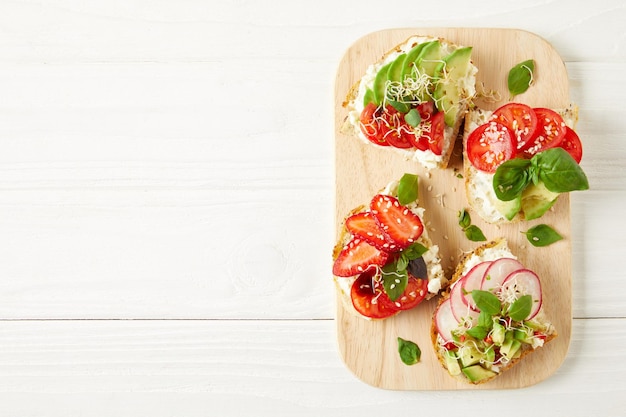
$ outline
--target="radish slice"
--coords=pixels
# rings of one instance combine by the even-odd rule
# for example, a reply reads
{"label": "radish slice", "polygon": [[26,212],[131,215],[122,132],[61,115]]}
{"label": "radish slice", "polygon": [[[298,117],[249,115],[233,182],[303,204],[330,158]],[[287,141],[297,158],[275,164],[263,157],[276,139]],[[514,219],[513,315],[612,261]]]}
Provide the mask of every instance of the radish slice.
{"label": "radish slice", "polygon": [[485,261],[474,266],[465,276],[463,280],[462,289],[462,296],[464,304],[470,308],[471,310],[478,311],[476,306],[471,295],[472,290],[481,289],[482,281],[485,273],[488,268],[493,262],[491,261]]}
{"label": "radish slice", "polygon": [[481,285],[481,290],[490,291],[495,294],[497,294],[505,279],[514,271],[525,269],[521,263],[515,259],[511,258],[501,258],[494,261],[485,272]]}
{"label": "radish slice", "polygon": [[504,282],[500,294],[503,299],[510,302],[526,294],[531,295],[533,302],[530,314],[526,319],[531,319],[536,316],[541,308],[542,302],[542,295],[541,284],[538,276],[532,270],[523,269],[511,273]]}
{"label": "radish slice", "polygon": [[463,277],[453,285],[450,294],[450,301],[452,313],[458,323],[462,323],[471,322],[473,326],[477,320],[476,320],[479,315],[479,311],[473,310],[464,302],[463,295],[463,288],[465,277]]}
{"label": "radish slice", "polygon": [[452,313],[450,299],[447,299],[440,304],[435,313],[435,325],[437,329],[438,334],[443,338],[444,342],[452,341],[452,336],[451,331],[458,328],[458,323],[454,317]]}

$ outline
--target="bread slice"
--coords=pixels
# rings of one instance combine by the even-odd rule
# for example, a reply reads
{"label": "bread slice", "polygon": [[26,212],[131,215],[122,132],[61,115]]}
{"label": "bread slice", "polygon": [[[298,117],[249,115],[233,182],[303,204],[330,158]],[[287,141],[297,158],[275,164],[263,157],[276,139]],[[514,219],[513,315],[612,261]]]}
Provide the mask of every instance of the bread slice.
{"label": "bread slice", "polygon": [[[348,110],[348,116],[342,132],[358,137],[365,143],[385,150],[398,152],[408,160],[415,160],[428,169],[447,167],[456,140],[465,114],[475,94],[475,76],[478,69],[470,62],[471,47],[462,47],[442,38],[427,36],[412,36],[383,55],[379,61],[370,65],[363,76],[348,92],[344,105]],[[424,145],[407,147],[381,146],[373,143],[365,134],[361,116],[366,106],[366,102],[374,102],[378,110],[382,112],[393,102],[401,102],[407,105],[400,113],[405,113],[422,103],[433,103],[436,111],[445,111],[445,124],[442,144],[435,146]],[[422,118],[418,126],[411,126],[403,122],[403,114],[393,125],[396,133],[402,130],[417,140],[421,137],[428,137],[431,131],[433,118],[429,115]],[[388,70],[394,63],[396,68],[403,67],[404,71]],[[382,73],[390,75],[385,79]]]}
{"label": "bread slice", "polygon": [[[494,112],[476,107],[468,111],[465,118],[463,137],[463,156],[465,187],[467,200],[472,209],[483,219],[488,222],[494,224],[513,223],[521,221],[525,219],[524,213],[521,209],[513,215],[509,214],[508,217],[505,213],[511,208],[506,204],[498,199],[493,188],[493,174],[480,171],[473,166],[469,160],[467,153],[467,141],[470,134],[481,125],[487,122]],[[571,106],[565,109],[556,110],[563,118],[567,126],[573,129],[575,126],[578,118],[577,107]]]}
{"label": "bread slice", "polygon": [[[448,280],[444,274],[439,253],[439,247],[433,243],[428,234],[427,228],[425,227],[416,242],[428,249],[421,257],[424,262],[428,280],[427,289],[424,299],[430,299],[448,286]],[[355,309],[351,296],[352,287],[360,273],[350,276],[343,276],[333,275],[339,297],[346,310],[360,317],[367,319],[378,319],[375,317],[367,317],[361,314]],[[349,212],[342,223],[338,240],[333,250],[333,261],[336,262],[341,253],[354,238],[351,232],[346,228],[346,220],[355,214],[371,212],[370,204],[365,204],[357,207]],[[417,200],[404,206],[408,210],[419,217],[421,221],[425,226],[423,207],[419,207]],[[378,195],[397,196],[398,181],[392,181],[383,189],[379,191]],[[390,253],[389,262],[393,262],[401,252]],[[381,266],[372,266],[378,273]],[[380,276],[376,275],[376,279],[380,280]],[[398,310],[393,315],[402,312]]]}
{"label": "bread slice", "polygon": [[[532,286],[524,282],[523,278],[535,277],[534,273],[525,269],[516,259],[508,247],[506,240],[501,238],[480,246],[464,257],[457,267],[448,290],[440,299],[431,324],[431,339],[437,358],[452,377],[470,384],[483,384],[495,378],[518,363],[527,355],[557,337],[557,333],[554,327],[546,318],[541,303],[537,305],[533,304],[534,312],[528,316],[533,318],[515,321],[502,312],[491,317],[492,327],[478,337],[472,330],[482,323],[477,312],[472,312],[470,307],[460,313],[453,309],[456,314],[467,315],[461,318],[461,322],[451,323],[446,311],[447,304],[456,303],[453,298],[458,291],[469,291],[476,286],[476,280],[470,281],[472,274],[479,272],[481,277],[487,275],[494,280],[503,281],[497,274],[502,274],[517,280],[517,288],[522,290],[511,299],[513,285],[495,284],[491,292],[498,295],[502,306],[502,311],[506,311],[513,299],[521,297]],[[495,261],[503,259],[495,267],[488,269]],[[445,338],[441,335],[452,329],[450,336]],[[499,324],[505,329],[495,329]],[[540,281],[530,281],[535,284]]]}

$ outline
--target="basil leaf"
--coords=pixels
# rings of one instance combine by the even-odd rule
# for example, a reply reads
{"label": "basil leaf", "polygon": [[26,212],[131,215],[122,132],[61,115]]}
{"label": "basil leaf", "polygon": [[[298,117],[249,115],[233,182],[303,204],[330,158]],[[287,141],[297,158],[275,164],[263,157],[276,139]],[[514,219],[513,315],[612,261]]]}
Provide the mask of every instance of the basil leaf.
{"label": "basil leaf", "polygon": [[510,318],[516,321],[522,321],[527,318],[531,311],[532,305],[532,297],[529,295],[524,295],[518,299],[510,306],[508,314]]}
{"label": "basil leaf", "polygon": [[489,330],[493,327],[493,320],[491,315],[484,311],[481,311],[478,318],[477,322],[478,326],[484,327],[485,328]]}
{"label": "basil leaf", "polygon": [[418,345],[411,341],[403,339],[400,337],[397,338],[398,344],[398,350],[400,358],[404,364],[409,365],[413,365],[419,362],[421,357],[421,351]]}
{"label": "basil leaf", "polygon": [[406,103],[398,101],[391,100],[387,100],[387,102],[399,112],[401,113],[405,113],[409,112],[410,108]]}
{"label": "basil leaf", "polygon": [[479,310],[493,316],[501,312],[501,304],[499,299],[492,293],[488,291],[480,290],[473,290],[471,294],[474,301],[476,305]]}
{"label": "basil leaf", "polygon": [[476,326],[471,328],[466,331],[466,333],[475,338],[479,340],[480,340],[484,339],[487,335],[489,331],[485,328],[479,325]]}
{"label": "basil leaf", "polygon": [[532,179],[529,170],[531,164],[531,160],[520,158],[514,158],[503,163],[497,168],[493,178],[493,189],[498,199],[502,201],[508,201],[513,200],[519,196]]}
{"label": "basil leaf", "polygon": [[509,71],[507,83],[510,94],[514,96],[524,93],[530,86],[533,80],[534,64],[534,60],[530,59],[522,62],[516,65]]}
{"label": "basil leaf", "polygon": [[402,251],[401,256],[406,257],[409,261],[420,257],[429,250],[427,248],[421,244],[416,242],[417,243],[414,243],[410,246]]}
{"label": "basil leaf", "polygon": [[412,109],[406,113],[404,117],[405,122],[411,126],[413,127],[417,127],[421,122],[421,116],[419,112],[415,109]]}
{"label": "basil leaf", "polygon": [[533,158],[539,172],[538,177],[544,184],[548,190],[557,193],[563,193],[573,191],[590,189],[587,177],[582,169],[569,153],[562,148],[558,147],[546,150],[536,154]]}
{"label": "basil leaf", "polygon": [[401,205],[405,205],[413,202],[417,200],[418,196],[418,177],[417,175],[405,173],[400,180],[397,188],[398,200]]}
{"label": "basil leaf", "polygon": [[464,229],[465,236],[470,240],[473,241],[485,241],[487,240],[481,229],[475,225],[471,225]]}
{"label": "basil leaf", "polygon": [[462,209],[459,213],[459,217],[458,215],[459,220],[458,222],[459,226],[463,229],[465,229],[470,226],[471,222],[471,218],[468,212],[464,209]]}
{"label": "basil leaf", "polygon": [[533,246],[540,247],[544,247],[563,239],[563,237],[551,227],[545,224],[540,224],[531,228],[527,231],[523,232],[526,236],[528,240]]}
{"label": "basil leaf", "polygon": [[392,301],[397,300],[405,291],[408,281],[408,274],[406,269],[398,270],[396,262],[392,262],[382,267],[382,278],[383,288],[385,292]]}

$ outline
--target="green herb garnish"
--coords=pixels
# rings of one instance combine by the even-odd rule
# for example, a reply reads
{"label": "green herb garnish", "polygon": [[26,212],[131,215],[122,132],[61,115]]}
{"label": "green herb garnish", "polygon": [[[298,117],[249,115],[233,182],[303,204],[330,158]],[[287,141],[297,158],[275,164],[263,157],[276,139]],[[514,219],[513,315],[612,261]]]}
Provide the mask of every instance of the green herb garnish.
{"label": "green herb garnish", "polygon": [[510,305],[508,314],[511,319],[515,321],[522,321],[527,318],[531,311],[532,305],[532,297],[528,294],[522,296]]}
{"label": "green herb garnish", "polygon": [[418,196],[418,176],[413,174],[405,173],[400,180],[397,188],[398,200],[401,205],[405,205],[413,202],[417,200]]}
{"label": "green herb garnish", "polygon": [[525,92],[533,82],[533,74],[535,66],[534,60],[530,59],[522,62],[516,65],[509,71],[508,78],[508,88],[511,96],[515,96]]}
{"label": "green herb garnish", "polygon": [[482,312],[484,312],[492,316],[500,313],[502,307],[500,301],[497,296],[492,293],[488,291],[480,290],[473,290],[471,293],[474,301],[478,309]]}
{"label": "green herb garnish", "polygon": [[468,212],[463,208],[458,215],[458,223],[467,238],[472,241],[485,241],[487,240],[481,229],[477,226],[471,224],[471,218]]}
{"label": "green herb garnish", "polygon": [[540,224],[531,228],[525,232],[523,232],[526,236],[528,240],[533,246],[540,247],[544,247],[563,239],[563,237],[551,227],[545,224]]}
{"label": "green herb garnish", "polygon": [[419,362],[421,355],[421,351],[418,345],[411,341],[403,339],[400,337],[397,338],[398,344],[398,351],[401,359],[404,364],[409,365],[413,365]]}
{"label": "green herb garnish", "polygon": [[387,264],[381,268],[381,272],[383,287],[385,292],[389,297],[393,301],[397,300],[405,291],[408,281],[408,274],[407,269],[409,262],[422,256],[428,249],[419,243],[414,243],[400,253],[398,258],[393,262]]}

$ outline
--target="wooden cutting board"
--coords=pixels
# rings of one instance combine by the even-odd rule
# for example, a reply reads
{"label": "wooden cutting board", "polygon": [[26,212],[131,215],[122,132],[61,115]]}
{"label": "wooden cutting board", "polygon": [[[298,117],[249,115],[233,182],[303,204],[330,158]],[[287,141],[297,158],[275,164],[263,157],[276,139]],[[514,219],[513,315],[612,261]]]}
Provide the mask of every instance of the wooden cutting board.
{"label": "wooden cutting board", "polygon": [[[398,179],[406,172],[418,174],[420,179],[419,202],[426,209],[425,220],[431,238],[440,248],[444,269],[449,277],[463,252],[478,245],[466,239],[458,225],[458,211],[467,207],[462,179],[456,176],[462,170],[461,147],[457,146],[448,169],[428,172],[416,163],[385,149],[363,144],[357,138],[340,133],[347,113],[343,103],[350,88],[364,74],[366,67],[380,58],[384,53],[413,35],[429,35],[443,37],[457,44],[473,47],[472,58],[479,71],[477,75],[477,92],[498,92],[500,101],[477,99],[476,105],[492,110],[509,100],[506,80],[509,69],[518,63],[528,59],[535,59],[534,85],[514,100],[538,107],[564,108],[570,104],[567,72],[564,63],[550,44],[532,33],[508,29],[457,28],[408,28],[379,31],[365,36],[357,41],[348,49],[339,65],[335,88],[335,121],[336,229],[338,234],[343,219],[352,208],[369,202],[372,196],[390,181]],[[562,363],[567,353],[570,340],[572,317],[571,294],[571,237],[569,195],[562,195],[551,211],[538,220],[501,226],[488,225],[470,210],[472,221],[481,228],[489,240],[501,236],[507,239],[512,250],[527,267],[537,272],[541,279],[544,291],[544,309],[560,335],[553,341],[524,359],[521,363],[491,382],[476,386],[459,382],[449,376],[437,360],[429,336],[431,321],[437,298],[423,303],[415,309],[382,321],[368,321],[346,310],[338,296],[336,316],[338,345],[341,356],[348,368],[361,380],[376,387],[398,390],[440,390],[517,388],[532,385],[550,376]],[[539,223],[547,223],[566,238],[548,247],[536,248],[529,244],[522,232]],[[402,363],[397,352],[397,337],[415,341],[422,350],[421,362],[410,367]]]}

